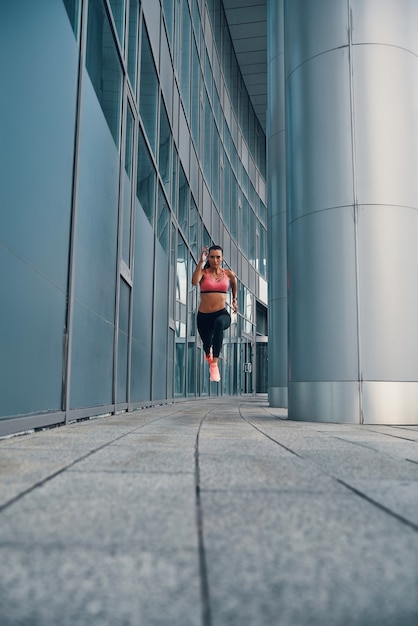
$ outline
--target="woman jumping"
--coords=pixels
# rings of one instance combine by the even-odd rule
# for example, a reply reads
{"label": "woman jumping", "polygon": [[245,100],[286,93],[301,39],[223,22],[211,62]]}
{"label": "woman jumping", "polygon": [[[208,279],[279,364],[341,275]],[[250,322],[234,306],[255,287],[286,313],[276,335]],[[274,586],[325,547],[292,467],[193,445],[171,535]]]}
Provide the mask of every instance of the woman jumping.
{"label": "woman jumping", "polygon": [[237,301],[237,285],[235,275],[233,271],[222,268],[223,250],[219,245],[205,247],[201,254],[200,260],[192,276],[192,282],[194,286],[200,285],[200,303],[197,316],[197,328],[202,341],[206,359],[210,367],[210,380],[215,383],[220,381],[218,362],[223,340],[223,332],[231,325],[231,316],[225,307],[226,303],[226,296],[230,286],[232,291],[232,307],[235,314],[238,310]]}

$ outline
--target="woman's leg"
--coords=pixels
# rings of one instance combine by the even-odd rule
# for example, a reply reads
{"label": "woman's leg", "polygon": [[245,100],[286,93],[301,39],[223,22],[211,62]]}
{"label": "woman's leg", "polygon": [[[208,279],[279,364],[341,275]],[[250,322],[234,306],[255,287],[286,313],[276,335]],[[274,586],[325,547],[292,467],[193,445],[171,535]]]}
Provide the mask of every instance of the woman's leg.
{"label": "woman's leg", "polygon": [[224,312],[216,317],[214,321],[213,330],[213,358],[214,362],[217,362],[222,347],[224,330],[230,327],[231,322],[231,318],[228,312],[224,310]]}
{"label": "woman's leg", "polygon": [[212,346],[213,334],[213,317],[209,314],[197,313],[197,328],[203,344],[204,351],[206,356],[210,356],[210,350]]}

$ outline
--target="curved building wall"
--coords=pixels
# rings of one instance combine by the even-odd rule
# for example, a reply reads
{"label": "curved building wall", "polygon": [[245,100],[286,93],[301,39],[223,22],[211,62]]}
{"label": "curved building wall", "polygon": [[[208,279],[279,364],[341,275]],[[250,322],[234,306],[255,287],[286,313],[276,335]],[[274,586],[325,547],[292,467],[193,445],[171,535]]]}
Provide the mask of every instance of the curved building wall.
{"label": "curved building wall", "polygon": [[[281,16],[285,35],[285,74],[287,158],[286,162],[287,212],[289,355],[289,416],[295,419],[363,423],[417,423],[418,389],[417,331],[418,293],[414,287],[418,270],[418,187],[415,173],[418,166],[418,131],[416,114],[418,102],[417,3],[410,1],[317,0],[311,2],[285,1]],[[278,350],[278,341],[270,335],[271,341]]]}
{"label": "curved building wall", "polygon": [[[255,358],[256,314],[266,307],[267,216],[265,182],[265,136],[254,113],[237,64],[221,1],[185,0],[60,0],[56,2],[23,0],[18,8],[11,3],[1,5],[2,44],[11,60],[7,67],[7,83],[12,85],[1,120],[11,152],[3,170],[1,228],[2,286],[8,305],[1,308],[2,356],[0,434],[110,412],[129,410],[152,403],[208,394],[236,394],[255,391],[255,375],[243,365]],[[239,310],[225,338],[220,385],[209,383],[195,326],[198,293],[189,281],[203,245],[223,245],[225,264],[237,273]]]}

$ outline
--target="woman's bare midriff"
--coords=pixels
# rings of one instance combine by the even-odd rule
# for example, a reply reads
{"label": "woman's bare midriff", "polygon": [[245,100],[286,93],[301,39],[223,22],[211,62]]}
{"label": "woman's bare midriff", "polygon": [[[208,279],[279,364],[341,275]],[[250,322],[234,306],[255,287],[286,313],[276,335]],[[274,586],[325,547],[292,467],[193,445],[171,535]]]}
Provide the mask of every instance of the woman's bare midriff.
{"label": "woman's bare midriff", "polygon": [[226,300],[226,294],[220,293],[200,293],[200,302],[199,311],[203,313],[212,313],[225,308]]}

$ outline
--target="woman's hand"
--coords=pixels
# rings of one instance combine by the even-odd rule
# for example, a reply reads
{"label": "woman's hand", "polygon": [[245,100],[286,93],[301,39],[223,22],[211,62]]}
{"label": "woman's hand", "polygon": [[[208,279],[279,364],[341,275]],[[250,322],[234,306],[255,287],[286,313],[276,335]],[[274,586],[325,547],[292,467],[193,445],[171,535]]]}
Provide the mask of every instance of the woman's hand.
{"label": "woman's hand", "polygon": [[232,307],[235,314],[238,312],[238,306],[237,301],[238,300],[234,299],[232,301]]}
{"label": "woman's hand", "polygon": [[205,264],[207,260],[208,256],[209,248],[210,247],[206,246],[205,247],[202,251],[200,259],[200,263],[203,264]]}
{"label": "woman's hand", "polygon": [[202,251],[199,261],[193,273],[192,277],[192,281],[191,281],[194,286],[197,286],[204,275],[204,271],[203,268],[208,256],[209,247],[207,245]]}

